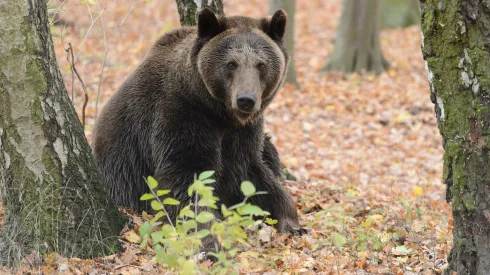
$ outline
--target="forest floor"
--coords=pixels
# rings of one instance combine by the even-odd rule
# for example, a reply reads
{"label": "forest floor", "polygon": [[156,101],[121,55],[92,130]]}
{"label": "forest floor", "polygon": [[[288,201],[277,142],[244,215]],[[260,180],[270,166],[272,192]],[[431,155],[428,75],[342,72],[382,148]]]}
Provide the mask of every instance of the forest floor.
{"label": "forest floor", "polygon": [[[284,163],[299,180],[285,183],[296,200],[301,222],[311,230],[307,235],[299,237],[277,234],[259,246],[254,246],[237,256],[237,272],[253,274],[440,274],[451,246],[452,222],[450,207],[445,201],[445,186],[441,183],[443,149],[429,94],[428,84],[420,49],[420,28],[414,27],[382,31],[381,36],[382,51],[393,67],[381,75],[326,73],[320,72],[332,51],[341,5],[341,0],[298,1],[296,19],[296,64],[301,89],[285,85],[266,113],[266,129],[270,133]],[[73,100],[80,117],[84,98],[80,83],[72,74],[65,50],[70,42],[73,47],[77,69],[88,91],[86,135],[89,141],[96,115],[129,74],[140,62],[154,41],[164,32],[179,27],[178,14],[174,0],[150,1],[108,1],[99,18],[99,7],[66,0],[62,14],[69,23],[63,28],[55,25],[52,29],[58,60],[69,94],[74,96]],[[153,252],[140,250],[127,236],[131,230],[127,229],[120,234],[126,250],[119,254],[94,260],[66,259],[53,254],[46,256],[42,266],[23,265],[23,272],[60,272],[64,274],[119,274],[162,273],[167,269],[152,262]],[[225,1],[225,13],[261,17],[269,10],[264,0]],[[134,217],[135,223],[140,223],[144,217]]]}

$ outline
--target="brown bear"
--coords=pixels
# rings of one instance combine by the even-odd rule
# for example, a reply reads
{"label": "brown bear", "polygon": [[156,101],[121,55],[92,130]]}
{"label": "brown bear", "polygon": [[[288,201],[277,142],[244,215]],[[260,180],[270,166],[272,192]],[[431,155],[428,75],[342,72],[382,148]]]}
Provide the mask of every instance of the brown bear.
{"label": "brown bear", "polygon": [[[187,189],[193,181],[194,175],[207,170],[215,170],[215,195],[220,198],[220,202],[229,206],[244,201],[240,190],[241,182],[247,180],[253,182],[258,191],[266,191],[268,195],[259,195],[251,198],[251,202],[270,212],[272,217],[278,220],[277,229],[281,232],[301,232],[295,204],[280,183],[281,169],[277,151],[264,132],[264,110],[274,97],[283,81],[288,63],[288,56],[283,45],[287,15],[280,9],[270,18],[256,19],[240,16],[218,18],[212,10],[205,8],[198,14],[198,26],[181,28],[163,35],[151,49],[142,63],[128,78],[106,105],[97,121],[93,137],[93,151],[111,195],[117,205],[141,211],[147,208],[146,203],[139,200],[140,196],[149,191],[144,178],[151,175],[158,179],[160,189],[172,189],[172,195],[184,205],[189,204]],[[171,219],[175,219],[179,209],[170,210]]]}

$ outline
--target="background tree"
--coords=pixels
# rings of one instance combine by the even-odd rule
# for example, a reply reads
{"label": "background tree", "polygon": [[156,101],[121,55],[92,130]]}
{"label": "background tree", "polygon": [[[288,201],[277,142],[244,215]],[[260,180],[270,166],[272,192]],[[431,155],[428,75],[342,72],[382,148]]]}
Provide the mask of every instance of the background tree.
{"label": "background tree", "polygon": [[420,25],[420,9],[419,0],[382,0],[382,24],[381,22],[382,28],[390,28],[407,27],[413,25]]}
{"label": "background tree", "polygon": [[295,27],[295,18],[296,0],[270,0],[269,14],[273,15],[275,11],[281,9],[285,10],[288,16],[286,31],[285,36],[285,46],[287,50],[289,55],[290,61],[286,77],[285,82],[293,84],[299,89],[299,85],[297,79],[295,65],[295,50],[294,43],[295,35],[294,37]]}
{"label": "background tree", "polygon": [[346,73],[359,72],[364,70],[379,73],[383,72],[389,65],[384,57],[380,46],[379,33],[381,24],[380,17],[380,12],[381,4],[380,0],[343,0],[342,13],[336,37],[334,50],[327,65],[323,70],[326,71],[341,71]]}
{"label": "background tree", "polygon": [[454,222],[453,237],[453,247],[448,258],[449,268],[445,274],[455,270],[460,274],[487,274],[490,270],[490,61],[490,10],[487,2],[476,0],[458,0],[450,1],[428,0],[421,1],[422,13],[422,48],[428,71],[432,101],[435,105],[436,114],[445,152],[444,157],[443,178],[447,186],[447,200],[451,202]]}
{"label": "background tree", "polygon": [[125,220],[110,201],[98,169],[95,164],[81,124],[69,99],[56,61],[47,16],[47,0],[32,1],[0,0],[0,98],[0,192],[2,196],[5,218],[5,224],[0,233],[0,264],[11,264],[33,250],[39,252],[57,252],[64,256],[93,257],[115,252],[120,249],[118,237]]}
{"label": "background tree", "polygon": [[201,8],[208,7],[212,9],[217,15],[224,16],[224,12],[222,0],[204,0],[206,1],[201,0],[195,1],[197,0],[176,0],[181,24],[183,26],[192,26],[197,25],[197,13]]}

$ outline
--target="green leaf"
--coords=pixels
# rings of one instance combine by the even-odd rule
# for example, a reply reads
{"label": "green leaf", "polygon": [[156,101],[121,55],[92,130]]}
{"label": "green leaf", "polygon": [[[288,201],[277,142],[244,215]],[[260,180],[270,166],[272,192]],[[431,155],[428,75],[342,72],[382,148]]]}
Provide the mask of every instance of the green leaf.
{"label": "green leaf", "polygon": [[184,208],[180,211],[179,217],[186,217],[193,218],[195,217],[195,213],[188,207]]}
{"label": "green leaf", "polygon": [[191,197],[192,197],[193,194],[195,189],[195,183],[191,185],[188,189],[188,196]]}
{"label": "green leaf", "polygon": [[255,186],[249,181],[243,181],[241,185],[241,190],[243,194],[247,197],[249,197],[255,194],[256,190]]}
{"label": "green leaf", "polygon": [[255,223],[256,222],[252,219],[247,219],[240,222],[241,227],[242,226],[245,227],[249,227],[254,225]]}
{"label": "green leaf", "polygon": [[151,226],[156,227],[164,223],[162,222],[151,222],[153,221],[150,222]]}
{"label": "green leaf", "polygon": [[232,215],[232,211],[228,210],[226,206],[223,204],[221,204],[221,212],[224,218],[228,217],[228,216]]}
{"label": "green leaf", "polygon": [[163,263],[165,263],[167,264],[169,269],[175,268],[179,267],[178,258],[177,256],[174,256],[174,253],[165,253],[164,251],[163,255],[161,255],[162,260],[163,258]]}
{"label": "green leaf", "polygon": [[181,203],[177,200],[172,198],[167,198],[163,200],[163,204],[166,205],[178,205]]}
{"label": "green leaf", "polygon": [[151,226],[149,222],[147,220],[139,229],[139,233],[141,237],[143,237],[149,235],[151,231]]}
{"label": "green leaf", "polygon": [[203,230],[198,231],[195,236],[200,239],[201,239],[209,235],[210,233],[210,231],[206,229],[201,229]]}
{"label": "green leaf", "polygon": [[215,219],[215,215],[207,211],[203,211],[196,217],[196,221],[198,221],[200,223],[206,223],[211,221]]}
{"label": "green leaf", "polygon": [[151,200],[151,205],[152,209],[156,211],[164,209],[163,208],[163,207],[157,200],[153,200],[152,202]]}
{"label": "green leaf", "polygon": [[203,180],[210,178],[215,172],[213,171],[205,171],[200,174],[198,179],[202,181]]}
{"label": "green leaf", "polygon": [[335,231],[332,235],[332,238],[335,246],[338,248],[342,247],[347,241],[345,237],[342,235],[336,232]]}
{"label": "green leaf", "polygon": [[143,240],[140,244],[139,246],[141,249],[145,249],[147,246],[148,241],[148,237],[144,237],[146,238],[143,238]]}
{"label": "green leaf", "polygon": [[158,220],[164,216],[165,216],[165,213],[162,211],[158,211],[160,212],[157,212],[151,221],[152,223],[153,221],[153,223],[158,221]]}
{"label": "green leaf", "polygon": [[165,249],[161,245],[157,244],[154,246],[154,250],[156,255],[156,261],[161,264],[165,263],[164,258],[164,257],[166,253]]}
{"label": "green leaf", "polygon": [[198,201],[198,206],[204,207],[212,205],[214,205],[216,201],[214,199],[210,198],[203,198]]}
{"label": "green leaf", "polygon": [[183,251],[185,247],[185,242],[181,241],[183,240],[172,239],[168,244],[167,249],[173,253],[170,253],[174,255],[178,254],[177,255]]}
{"label": "green leaf", "polygon": [[270,224],[268,225],[273,225],[277,223],[278,221],[279,220],[268,218],[266,218],[265,223]]}
{"label": "green leaf", "polygon": [[144,194],[140,197],[140,200],[144,201],[147,200],[153,199],[155,198],[153,194],[146,193]]}
{"label": "green leaf", "polygon": [[211,233],[212,231],[213,235],[217,235],[219,236],[224,234],[226,229],[223,223],[213,223],[211,227]]}
{"label": "green leaf", "polygon": [[185,261],[182,267],[182,273],[180,274],[195,274],[196,272],[196,263],[193,259],[189,259]]}
{"label": "green leaf", "polygon": [[264,211],[259,207],[255,205],[250,204],[246,204],[246,205],[237,209],[238,212],[242,215],[253,215],[260,216],[264,215]]}
{"label": "green leaf", "polygon": [[161,196],[169,194],[171,191],[172,190],[157,190],[157,196]]}
{"label": "green leaf", "polygon": [[208,184],[216,182],[214,179],[206,179],[201,181],[203,182],[201,183]]}
{"label": "green leaf", "polygon": [[162,232],[164,237],[167,238],[171,238],[175,236],[176,234],[176,233],[174,229],[171,225],[167,224],[164,224],[162,227],[161,232]]}
{"label": "green leaf", "polygon": [[158,185],[158,182],[151,176],[149,176],[147,180],[147,183],[151,190],[155,189]]}
{"label": "green leaf", "polygon": [[153,241],[154,244],[156,244],[160,242],[164,237],[163,232],[161,231],[158,231],[151,233],[151,237]]}
{"label": "green leaf", "polygon": [[197,224],[195,220],[190,220],[183,222],[183,224],[182,225],[185,231],[186,232],[192,229],[193,229],[197,228]]}

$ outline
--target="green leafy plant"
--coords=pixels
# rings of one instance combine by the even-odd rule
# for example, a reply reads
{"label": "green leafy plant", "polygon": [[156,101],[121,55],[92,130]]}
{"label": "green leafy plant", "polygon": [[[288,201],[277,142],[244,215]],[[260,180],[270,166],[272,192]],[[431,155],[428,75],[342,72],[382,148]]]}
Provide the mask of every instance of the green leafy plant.
{"label": "green leafy plant", "polygon": [[[152,177],[148,177],[147,182],[151,192],[141,196],[140,200],[151,200],[150,204],[155,213],[152,219],[144,223],[139,229],[139,233],[143,240],[139,246],[144,249],[151,245],[156,254],[155,261],[161,264],[166,264],[171,269],[187,274],[198,273],[204,271],[210,274],[227,274],[236,263],[234,257],[239,250],[235,243],[246,247],[251,245],[247,242],[246,229],[254,229],[264,221],[256,217],[263,218],[271,214],[248,202],[249,198],[256,195],[264,194],[267,192],[258,192],[251,182],[246,181],[241,183],[241,190],[245,199],[240,203],[229,208],[224,205],[218,206],[219,198],[213,195],[214,171],[206,171],[195,177],[193,184],[188,188],[188,194],[191,199],[188,205],[182,206],[176,221],[170,220],[166,207],[180,205],[179,201],[170,197],[171,190],[158,189],[158,182]],[[206,270],[198,264],[202,240],[211,234],[219,244],[220,248],[216,253],[207,253],[217,259],[212,268]],[[265,222],[272,225],[278,221],[267,218]],[[166,223],[161,221],[166,217]],[[219,218],[215,214],[219,214]]]}

